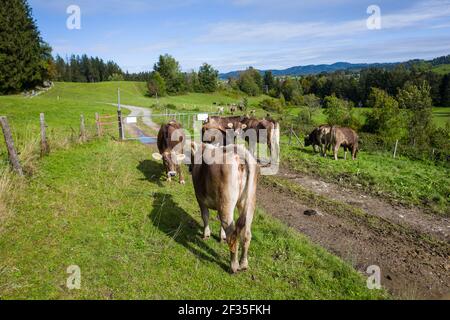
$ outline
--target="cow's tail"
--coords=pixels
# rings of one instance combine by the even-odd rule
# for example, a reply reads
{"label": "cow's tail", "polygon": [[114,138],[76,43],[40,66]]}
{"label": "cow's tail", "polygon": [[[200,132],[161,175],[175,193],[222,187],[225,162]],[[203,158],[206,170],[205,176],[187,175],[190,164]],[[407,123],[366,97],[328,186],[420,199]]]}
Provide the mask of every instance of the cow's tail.
{"label": "cow's tail", "polygon": [[333,146],[336,144],[336,138],[337,126],[332,126],[331,129],[329,141],[330,145]]}
{"label": "cow's tail", "polygon": [[241,159],[244,159],[245,163],[246,173],[247,171],[245,187],[241,194],[246,198],[239,200],[243,201],[242,206],[242,210],[239,214],[239,218],[236,222],[235,229],[230,239],[229,245],[232,252],[235,252],[236,248],[236,244],[239,239],[242,230],[244,230],[247,226],[247,224],[252,224],[256,204],[255,202],[256,196],[259,171],[260,170],[257,161],[251,153],[245,148],[241,146],[237,146],[239,155]]}

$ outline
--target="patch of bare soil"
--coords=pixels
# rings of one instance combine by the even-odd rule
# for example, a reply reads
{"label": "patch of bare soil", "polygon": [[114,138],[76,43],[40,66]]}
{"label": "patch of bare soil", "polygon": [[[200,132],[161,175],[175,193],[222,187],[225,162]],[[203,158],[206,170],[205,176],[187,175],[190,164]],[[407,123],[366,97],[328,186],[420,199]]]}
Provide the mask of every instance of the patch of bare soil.
{"label": "patch of bare soil", "polygon": [[[258,188],[258,202],[266,211],[307,236],[314,242],[319,244],[351,264],[358,270],[365,274],[368,266],[377,265],[382,269],[382,286],[389,290],[395,297],[407,299],[423,299],[440,298],[450,293],[450,269],[449,222],[447,218],[428,215],[415,208],[409,208],[393,205],[383,200],[332,184],[323,182],[313,178],[299,175],[283,169],[278,176],[298,184],[315,194],[331,199],[337,203],[344,203],[365,212],[368,217],[373,216],[376,222],[378,218],[380,223],[374,228],[374,221],[354,220],[350,214],[340,214],[326,206],[321,206],[319,202],[315,207],[302,203],[298,197],[288,191],[262,184]],[[404,226],[411,233],[396,232],[394,227],[389,229],[388,225]],[[305,211],[312,209],[317,211],[317,215],[306,215]]]}

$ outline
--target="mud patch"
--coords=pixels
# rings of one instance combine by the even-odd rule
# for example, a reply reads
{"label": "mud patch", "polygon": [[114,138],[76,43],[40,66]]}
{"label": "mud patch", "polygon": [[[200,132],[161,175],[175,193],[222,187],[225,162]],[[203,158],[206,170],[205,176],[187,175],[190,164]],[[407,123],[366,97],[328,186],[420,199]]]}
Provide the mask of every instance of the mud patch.
{"label": "mud patch", "polygon": [[[375,265],[380,266],[382,273],[382,285],[386,288],[396,297],[408,299],[416,298],[420,299],[439,298],[450,292],[450,264],[448,246],[442,242],[434,246],[432,240],[423,241],[419,233],[398,232],[394,229],[384,227],[387,223],[377,223],[377,221],[369,221],[366,216],[354,219],[351,211],[340,214],[341,207],[337,206],[339,210],[330,208],[330,204],[323,205],[317,199],[312,202],[303,201],[291,192],[264,183],[259,186],[258,193],[258,203],[270,214],[306,235],[312,240],[351,264],[358,270],[365,274],[368,266]],[[314,216],[303,215],[305,211],[311,209],[315,210],[319,213]],[[346,205],[353,205],[361,208],[356,201],[346,201]],[[293,182],[292,177],[288,177],[289,181]]]}

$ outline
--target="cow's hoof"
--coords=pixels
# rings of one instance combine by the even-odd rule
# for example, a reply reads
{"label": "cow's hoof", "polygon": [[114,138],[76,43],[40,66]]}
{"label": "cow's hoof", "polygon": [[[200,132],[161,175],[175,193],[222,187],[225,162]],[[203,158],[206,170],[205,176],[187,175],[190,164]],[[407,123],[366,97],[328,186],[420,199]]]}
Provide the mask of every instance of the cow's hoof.
{"label": "cow's hoof", "polygon": [[232,263],[231,268],[231,273],[234,274],[238,273],[239,269],[239,264],[236,263],[234,266]]}
{"label": "cow's hoof", "polygon": [[248,270],[249,266],[249,265],[247,260],[243,261],[241,261],[239,269],[240,271],[244,271]]}

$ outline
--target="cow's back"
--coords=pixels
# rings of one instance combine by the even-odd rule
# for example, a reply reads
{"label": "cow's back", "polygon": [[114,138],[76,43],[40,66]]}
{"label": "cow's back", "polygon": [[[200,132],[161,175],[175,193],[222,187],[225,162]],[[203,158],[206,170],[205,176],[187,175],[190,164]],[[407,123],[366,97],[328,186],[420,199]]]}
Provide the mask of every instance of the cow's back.
{"label": "cow's back", "polygon": [[358,146],[358,136],[356,132],[352,129],[351,128],[333,127],[332,130],[332,139],[334,144],[336,144],[345,145],[350,147],[354,146]]}
{"label": "cow's back", "polygon": [[[192,172],[194,187],[198,201],[207,207],[214,210],[219,210],[219,207],[230,201],[234,202],[239,201],[251,184],[256,183],[249,180],[250,176],[255,177],[258,169],[256,161],[247,150],[240,146],[228,145],[230,146],[217,148],[216,150],[221,149],[227,152],[227,157],[229,156],[231,160],[223,164],[208,164],[204,161],[200,164],[194,164]],[[233,150],[237,150],[239,155],[230,154]],[[239,162],[243,157],[247,157],[243,164]],[[203,150],[214,147],[204,145]]]}

